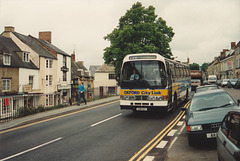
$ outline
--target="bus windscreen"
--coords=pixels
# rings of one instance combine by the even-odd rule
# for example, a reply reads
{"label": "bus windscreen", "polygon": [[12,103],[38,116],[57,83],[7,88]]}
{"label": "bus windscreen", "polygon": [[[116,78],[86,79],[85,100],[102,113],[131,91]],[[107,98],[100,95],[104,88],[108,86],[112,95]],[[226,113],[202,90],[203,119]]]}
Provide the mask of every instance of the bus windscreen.
{"label": "bus windscreen", "polygon": [[142,88],[159,89],[166,88],[167,83],[165,66],[164,66],[163,62],[154,60],[148,60],[144,61],[135,61],[125,62],[122,69],[121,78],[121,88],[137,88],[141,89]]}

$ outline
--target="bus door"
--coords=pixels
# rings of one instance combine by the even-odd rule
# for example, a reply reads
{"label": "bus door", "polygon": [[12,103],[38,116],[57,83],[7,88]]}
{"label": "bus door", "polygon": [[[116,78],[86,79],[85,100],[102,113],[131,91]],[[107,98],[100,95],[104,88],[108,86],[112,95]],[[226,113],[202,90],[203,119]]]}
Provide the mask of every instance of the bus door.
{"label": "bus door", "polygon": [[172,103],[172,80],[171,65],[168,63],[170,62],[166,62],[167,75],[168,87],[168,94],[169,98],[168,96],[169,100],[169,103]]}

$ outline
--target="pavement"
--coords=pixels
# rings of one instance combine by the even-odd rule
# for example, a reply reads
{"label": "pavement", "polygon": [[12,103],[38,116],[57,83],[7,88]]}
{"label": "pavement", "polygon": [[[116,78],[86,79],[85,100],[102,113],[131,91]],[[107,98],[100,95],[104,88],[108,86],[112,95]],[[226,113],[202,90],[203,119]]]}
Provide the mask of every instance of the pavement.
{"label": "pavement", "polygon": [[216,143],[214,142],[204,143],[200,145],[194,146],[190,146],[188,145],[187,132],[186,126],[185,126],[182,132],[176,136],[176,140],[168,150],[164,160],[167,161],[216,161],[218,160],[216,148]]}
{"label": "pavement", "polygon": [[119,96],[114,96],[106,98],[105,98],[89,102],[88,101],[86,106],[83,102],[80,106],[75,105],[69,106],[63,108],[55,109],[52,110],[39,113],[23,117],[14,119],[9,121],[3,122],[0,123],[0,131],[1,131],[15,127],[24,125],[30,123],[31,123],[45,119],[58,116],[64,114],[70,113],[84,109],[94,106],[95,106],[111,102],[112,101],[119,100]]}

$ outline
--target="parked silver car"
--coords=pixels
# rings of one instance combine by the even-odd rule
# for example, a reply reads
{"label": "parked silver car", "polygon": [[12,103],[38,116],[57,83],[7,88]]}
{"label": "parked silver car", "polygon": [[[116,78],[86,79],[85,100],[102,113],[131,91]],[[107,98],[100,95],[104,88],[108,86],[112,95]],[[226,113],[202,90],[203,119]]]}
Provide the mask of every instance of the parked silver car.
{"label": "parked silver car", "polygon": [[222,87],[227,86],[227,83],[229,79],[223,79],[221,85]]}
{"label": "parked silver car", "polygon": [[236,107],[236,108],[228,112],[224,118],[221,126],[217,134],[217,148],[218,160],[221,161],[240,161],[240,107]]}

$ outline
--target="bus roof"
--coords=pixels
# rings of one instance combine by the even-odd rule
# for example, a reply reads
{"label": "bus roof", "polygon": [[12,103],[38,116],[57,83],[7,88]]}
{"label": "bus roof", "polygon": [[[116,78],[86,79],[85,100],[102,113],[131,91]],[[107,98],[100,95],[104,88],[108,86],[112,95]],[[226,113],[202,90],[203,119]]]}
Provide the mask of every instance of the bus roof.
{"label": "bus roof", "polygon": [[164,57],[157,53],[137,53],[135,54],[130,54],[126,55],[123,61],[124,62],[130,61],[143,60],[155,60],[166,61],[176,64],[180,64],[186,66],[190,66],[187,64],[183,63],[179,61],[169,59]]}

